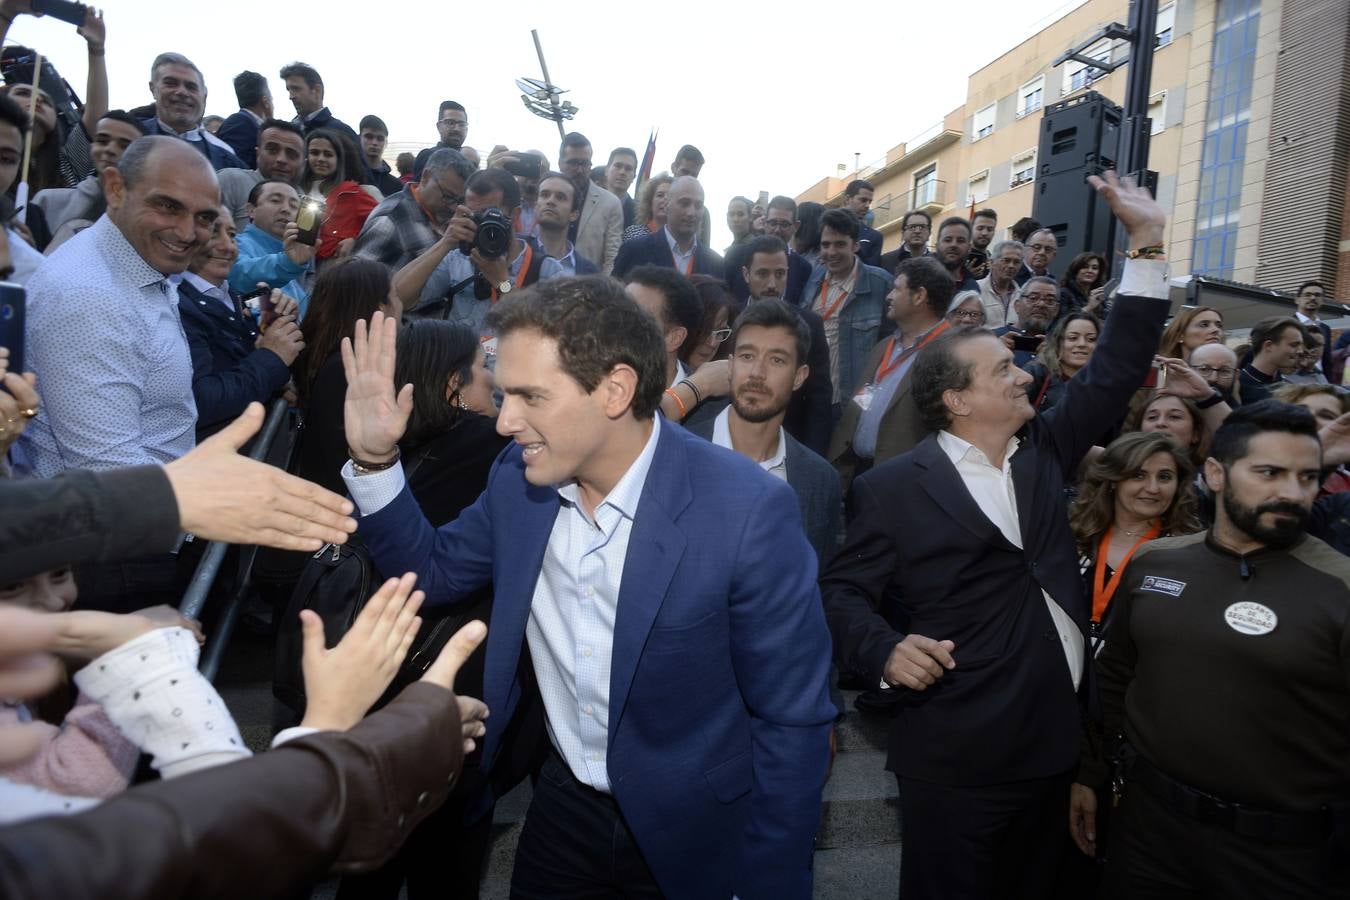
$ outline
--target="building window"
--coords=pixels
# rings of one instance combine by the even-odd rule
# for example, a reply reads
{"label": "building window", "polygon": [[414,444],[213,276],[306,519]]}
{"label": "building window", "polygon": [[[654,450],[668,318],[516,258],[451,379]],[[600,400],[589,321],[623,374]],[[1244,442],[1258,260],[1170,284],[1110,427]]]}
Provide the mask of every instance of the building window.
{"label": "building window", "polygon": [[1011,168],[1010,189],[1034,181],[1036,164],[1036,148],[1013,157]]}
{"label": "building window", "polygon": [[1038,110],[1042,107],[1044,100],[1044,76],[1038,76],[1037,78],[1023,85],[1019,91],[1018,118]]}
{"label": "building window", "polygon": [[1151,120],[1151,135],[1158,135],[1167,127],[1165,123],[1167,100],[1167,91],[1162,91],[1151,96],[1148,103],[1147,114]]}
{"label": "building window", "polygon": [[972,126],[973,140],[979,140],[993,133],[995,125],[996,104],[991,104],[975,112]]}
{"label": "building window", "polygon": [[936,201],[938,184],[936,173],[936,163],[914,173],[914,186],[913,193],[914,197],[913,208],[921,207]]}
{"label": "building window", "polygon": [[1161,48],[1171,44],[1173,37],[1176,7],[1174,3],[1159,9],[1157,14],[1155,31],[1156,37],[1156,48]]}
{"label": "building window", "polygon": [[[1074,60],[1066,63],[1064,71],[1064,83],[1061,93],[1066,94],[1089,87],[1092,83],[1108,74],[1105,70]],[[1085,51],[1086,56],[1104,63],[1109,63],[1111,58],[1111,40],[1102,40]]]}
{"label": "building window", "polygon": [[989,173],[987,169],[972,175],[969,180],[968,193],[966,205],[978,204],[986,201],[989,196]]}
{"label": "building window", "polygon": [[1215,16],[1216,28],[1213,39],[1212,62],[1196,212],[1196,229],[1192,251],[1192,273],[1231,278],[1235,256],[1253,78],[1259,27],[1260,0],[1219,0]]}

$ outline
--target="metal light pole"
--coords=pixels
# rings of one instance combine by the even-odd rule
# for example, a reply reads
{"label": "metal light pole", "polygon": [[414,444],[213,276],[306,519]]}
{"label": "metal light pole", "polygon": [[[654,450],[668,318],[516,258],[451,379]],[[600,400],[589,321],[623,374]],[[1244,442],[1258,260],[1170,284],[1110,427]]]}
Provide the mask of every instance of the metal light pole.
{"label": "metal light pole", "polygon": [[552,84],[537,31],[532,28],[531,33],[540,64],[543,80],[528,78],[517,79],[516,85],[522,92],[522,99],[527,109],[538,116],[552,120],[556,124],[561,138],[565,137],[564,121],[572,119],[579,109],[569,101],[559,102],[560,95],[566,91]]}

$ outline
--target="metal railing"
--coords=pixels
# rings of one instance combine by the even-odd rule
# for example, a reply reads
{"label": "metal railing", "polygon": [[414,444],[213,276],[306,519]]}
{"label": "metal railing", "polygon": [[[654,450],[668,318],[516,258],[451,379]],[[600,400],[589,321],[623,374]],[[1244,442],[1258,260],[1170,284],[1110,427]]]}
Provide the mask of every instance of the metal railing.
{"label": "metal railing", "polygon": [[[233,593],[215,624],[203,650],[199,668],[208,680],[214,681],[226,648],[241,613],[244,599],[250,585],[250,578],[258,550],[257,545],[248,545],[241,548],[238,580]],[[229,546],[227,542],[214,541],[209,543],[193,575],[178,611],[186,618],[200,619],[223,564]],[[288,418],[289,405],[285,399],[276,399],[271,406],[264,424],[249,453],[251,459],[260,461],[266,458]]]}

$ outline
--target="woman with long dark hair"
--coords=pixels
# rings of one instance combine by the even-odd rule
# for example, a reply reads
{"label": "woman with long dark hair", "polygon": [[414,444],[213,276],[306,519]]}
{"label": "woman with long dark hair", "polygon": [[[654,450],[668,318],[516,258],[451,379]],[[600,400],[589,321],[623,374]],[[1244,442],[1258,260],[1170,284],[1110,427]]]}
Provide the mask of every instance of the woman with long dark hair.
{"label": "woman with long dark hair", "polygon": [[814,266],[818,262],[820,241],[822,231],[821,218],[826,210],[822,204],[807,201],[798,205],[797,210],[798,227],[791,241],[791,248]]}
{"label": "woman with long dark hair", "polygon": [[303,423],[297,448],[296,473],[341,495],[347,491],[339,473],[348,458],[343,421],[343,407],[347,386],[340,353],[342,339],[351,335],[358,320],[368,321],[376,310],[399,319],[403,308],[392,288],[388,269],[378,262],[357,258],[337,261],[320,274],[314,285],[304,323],[306,346],[292,367]]}
{"label": "woman with long dark hair", "polygon": [[1077,255],[1069,264],[1061,280],[1061,311],[1083,311],[1094,314],[1101,314],[1104,296],[1102,289],[1110,274],[1106,257],[1094,252],[1085,252]]}
{"label": "woman with long dark hair", "polygon": [[1102,327],[1100,321],[1090,313],[1071,312],[1059,320],[1043,343],[1035,359],[1023,368],[1034,378],[1025,388],[1034,408],[1039,412],[1053,408],[1061,397],[1070,379],[1085,367],[1093,352]]}
{"label": "woman with long dark hair", "polygon": [[703,275],[695,275],[690,278],[700,298],[703,315],[698,330],[687,335],[677,354],[691,373],[708,361],[726,356],[721,352],[724,343],[731,333],[730,322],[734,321],[736,305],[723,280]]}
{"label": "woman with long dark hair", "polygon": [[[434,527],[455,519],[485,489],[491,467],[510,440],[497,433],[492,374],[487,369],[478,334],[464,324],[428,319],[408,321],[398,335],[394,384],[413,384],[413,409],[403,438],[399,443],[401,460],[414,499]],[[337,900],[396,900],[406,879],[409,899],[476,897],[483,858],[491,835],[492,806],[488,806],[476,822],[465,824],[466,814],[475,808],[483,782],[477,751],[466,759],[461,775],[445,804],[415,829],[393,860],[374,872],[342,878]],[[455,689],[462,695],[481,696],[484,652],[481,646],[458,672]],[[485,588],[454,608],[455,623],[479,618],[490,625],[492,593]],[[438,611],[424,609],[425,628],[434,624]]]}
{"label": "woman with long dark hair", "polygon": [[368,178],[359,152],[349,138],[333,130],[320,128],[313,131],[306,137],[307,158],[301,182],[308,198],[321,199],[325,205],[324,219],[321,225],[316,267],[322,269],[326,261],[347,256],[370,213],[383,197],[379,190],[366,182]]}

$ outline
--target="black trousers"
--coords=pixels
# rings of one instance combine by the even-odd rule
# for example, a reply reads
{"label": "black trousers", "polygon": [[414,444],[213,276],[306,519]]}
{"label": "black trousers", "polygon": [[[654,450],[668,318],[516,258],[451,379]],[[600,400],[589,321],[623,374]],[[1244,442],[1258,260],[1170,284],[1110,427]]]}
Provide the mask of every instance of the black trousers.
{"label": "black trousers", "polygon": [[1105,873],[1107,897],[1136,900],[1264,900],[1268,898],[1332,900],[1350,898],[1350,854],[1344,846],[1337,852],[1328,840],[1294,843],[1242,836],[1220,827],[1195,820],[1171,809],[1143,787],[1129,784],[1115,814]]}
{"label": "black trousers", "polygon": [[658,898],[662,895],[614,799],[577,781],[557,753],[550,753],[540,770],[516,852],[511,888],[512,900],[589,900],[601,898]]}
{"label": "black trousers", "polygon": [[901,816],[901,855],[900,896],[905,900],[1009,900],[1015,898],[1042,900],[1050,894],[1067,833],[1070,772],[1053,777],[985,786],[945,786],[898,776]]}

